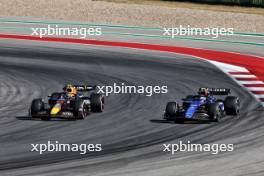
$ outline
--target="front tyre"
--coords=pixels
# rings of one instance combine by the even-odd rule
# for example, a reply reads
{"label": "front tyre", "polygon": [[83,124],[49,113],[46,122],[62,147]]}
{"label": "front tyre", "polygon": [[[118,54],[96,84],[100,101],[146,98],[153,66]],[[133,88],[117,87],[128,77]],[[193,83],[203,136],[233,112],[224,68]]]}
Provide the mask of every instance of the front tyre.
{"label": "front tyre", "polygon": [[176,115],[178,110],[178,106],[177,102],[168,102],[166,106],[164,117],[165,119],[169,119],[171,117]]}
{"label": "front tyre", "polygon": [[211,104],[208,105],[208,114],[211,121],[218,122],[221,120],[222,116],[222,114],[220,106],[218,102]]}
{"label": "front tyre", "polygon": [[104,102],[105,104],[104,100],[104,96],[100,94],[93,93],[92,95],[91,93],[91,111],[94,112],[103,112],[104,108]]}
{"label": "front tyre", "polygon": [[88,105],[85,104],[83,99],[81,99],[76,102],[75,112],[75,116],[79,119],[83,119],[87,117],[89,113],[89,109]]}
{"label": "front tyre", "polygon": [[30,111],[31,116],[33,117],[37,117],[39,113],[39,112],[44,110],[44,103],[42,99],[35,99],[33,100],[32,101]]}

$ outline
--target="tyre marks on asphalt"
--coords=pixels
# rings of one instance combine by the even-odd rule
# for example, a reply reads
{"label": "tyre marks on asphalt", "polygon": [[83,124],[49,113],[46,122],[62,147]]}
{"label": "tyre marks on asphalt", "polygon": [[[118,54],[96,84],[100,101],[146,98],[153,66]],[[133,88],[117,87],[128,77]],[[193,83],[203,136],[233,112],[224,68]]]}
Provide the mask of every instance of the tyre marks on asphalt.
{"label": "tyre marks on asphalt", "polygon": [[[263,58],[258,56],[245,55],[238,53],[234,53],[218,51],[208,50],[196,48],[189,48],[172,46],[158,45],[137,43],[123,42],[110,41],[96,40],[89,40],[70,38],[53,38],[45,37],[41,38],[34,36],[28,36],[9,34],[0,34],[0,38],[9,39],[27,40],[38,41],[58,42],[80,44],[89,44],[103,46],[123,47],[127,48],[144,49],[156,51],[161,51],[170,52],[192,56],[200,58],[208,61],[213,63],[217,63],[216,65],[223,65],[227,63],[229,69],[235,67],[240,68],[237,70],[243,70],[237,72],[251,72],[255,74],[246,76],[258,76],[256,77],[235,77],[227,71],[223,70],[241,85],[241,81],[257,81],[255,82],[261,81],[260,84],[264,81],[264,73],[263,75],[264,62]],[[262,97],[264,91],[250,91],[251,94],[258,95],[253,97],[260,101],[262,106],[264,106],[264,103]],[[235,70],[237,69],[229,71],[231,72],[237,71]],[[228,68],[225,65],[224,68]]]}

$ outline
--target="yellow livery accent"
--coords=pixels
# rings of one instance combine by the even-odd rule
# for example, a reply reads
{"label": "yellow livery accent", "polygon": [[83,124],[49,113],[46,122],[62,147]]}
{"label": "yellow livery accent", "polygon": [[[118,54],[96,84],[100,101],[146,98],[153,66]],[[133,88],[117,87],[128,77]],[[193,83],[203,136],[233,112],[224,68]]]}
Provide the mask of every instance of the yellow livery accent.
{"label": "yellow livery accent", "polygon": [[60,104],[56,104],[52,109],[50,113],[51,116],[56,116],[61,110],[61,105]]}

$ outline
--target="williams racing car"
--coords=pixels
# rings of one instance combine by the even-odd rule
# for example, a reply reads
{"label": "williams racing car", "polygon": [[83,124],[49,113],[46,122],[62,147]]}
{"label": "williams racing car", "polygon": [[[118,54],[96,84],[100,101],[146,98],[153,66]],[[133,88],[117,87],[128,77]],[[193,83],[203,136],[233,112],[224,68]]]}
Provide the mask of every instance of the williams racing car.
{"label": "williams racing car", "polygon": [[43,120],[49,120],[54,117],[55,118],[70,118],[83,119],[91,112],[103,112],[104,108],[104,96],[100,94],[93,92],[89,94],[88,92],[96,90],[96,86],[86,85],[71,85],[69,84],[64,87],[62,92],[57,92],[53,93],[48,97],[48,101],[46,102],[42,99],[34,99],[31,104],[29,111],[29,115],[34,118],[40,118]]}
{"label": "williams racing car", "polygon": [[[231,93],[231,89],[219,88],[200,88],[197,95],[189,95],[182,99],[182,104],[175,102],[168,102],[166,106],[165,112],[163,118],[170,121],[179,121],[183,122],[185,120],[209,120],[217,122],[226,115],[238,115],[240,108],[240,102],[238,97],[234,96],[227,96]],[[219,99],[215,96],[225,96],[225,99]]]}

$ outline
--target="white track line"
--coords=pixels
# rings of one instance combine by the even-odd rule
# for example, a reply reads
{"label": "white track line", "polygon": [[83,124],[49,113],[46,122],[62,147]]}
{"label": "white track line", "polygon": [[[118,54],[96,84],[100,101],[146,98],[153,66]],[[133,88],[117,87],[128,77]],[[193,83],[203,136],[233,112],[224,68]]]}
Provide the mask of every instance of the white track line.
{"label": "white track line", "polygon": [[240,81],[239,80],[240,84],[246,85],[244,84],[264,84],[262,81]]}
{"label": "white track line", "polygon": [[246,68],[233,65],[229,64],[227,64],[215,61],[208,61],[211,63],[215,65],[225,72],[245,72],[250,73]]}
{"label": "white track line", "polygon": [[254,75],[234,75],[230,74],[234,77],[237,78],[256,78],[256,76]]}
{"label": "white track line", "polygon": [[245,87],[248,89],[252,91],[264,91],[264,87]]}
{"label": "white track line", "polygon": [[243,87],[258,100],[263,107],[264,107],[264,94],[255,92],[254,94],[254,91],[264,91],[264,82],[259,80],[258,79],[256,76],[249,72],[246,68],[233,65],[229,64],[227,64],[215,61],[208,61],[217,67],[229,76],[236,82]]}
{"label": "white track line", "polygon": [[254,95],[256,98],[261,99],[259,98],[264,98],[264,94],[260,94],[258,95]]}

